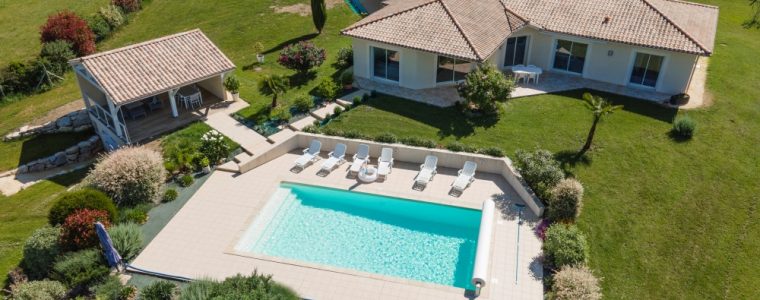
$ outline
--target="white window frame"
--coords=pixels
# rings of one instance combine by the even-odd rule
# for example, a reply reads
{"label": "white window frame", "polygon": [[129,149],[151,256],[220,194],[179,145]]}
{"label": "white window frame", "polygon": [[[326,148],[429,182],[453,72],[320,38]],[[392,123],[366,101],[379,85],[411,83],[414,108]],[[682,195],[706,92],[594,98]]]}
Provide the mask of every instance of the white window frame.
{"label": "white window frame", "polygon": [[[377,46],[369,45],[369,54],[370,74],[372,79],[383,82],[388,83],[399,85],[402,79],[402,59],[403,61],[402,52],[398,49],[396,49],[383,46]],[[398,81],[382,77],[375,76],[374,69],[375,69],[374,60],[374,53],[375,49],[381,49],[387,51],[395,51],[399,56],[399,77]],[[388,59],[386,53],[386,77],[387,75],[387,64]]]}
{"label": "white window frame", "polygon": [[[518,34],[520,35],[510,36],[504,40],[503,45],[504,50],[501,53],[501,68],[509,70],[514,66],[506,66],[506,53],[508,49],[507,46],[507,41],[511,38],[527,37],[526,38],[525,60],[524,65],[529,65],[530,64],[532,45],[532,36],[529,34]],[[516,47],[515,50],[516,52]]]}
{"label": "white window frame", "polygon": [[[581,40],[562,36],[560,37],[554,37],[551,50],[549,54],[550,56],[550,65],[547,67],[552,71],[570,75],[580,76],[585,78],[589,68],[590,59],[592,54],[592,48],[593,42],[586,40]],[[570,71],[556,68],[554,66],[556,58],[557,45],[560,40],[568,41],[574,44],[576,43],[588,45],[587,46],[586,54],[583,67],[583,71],[580,73]]]}
{"label": "white window frame", "polygon": [[[661,83],[666,71],[669,60],[669,56],[667,54],[650,51],[646,51],[638,49],[633,49],[631,56],[629,60],[629,67],[627,68],[626,85],[632,87],[641,89],[652,90],[656,90],[660,87]],[[631,82],[632,72],[635,65],[635,61],[638,54],[646,54],[652,56],[659,56],[664,58],[661,65],[661,69],[654,87],[646,85]]]}

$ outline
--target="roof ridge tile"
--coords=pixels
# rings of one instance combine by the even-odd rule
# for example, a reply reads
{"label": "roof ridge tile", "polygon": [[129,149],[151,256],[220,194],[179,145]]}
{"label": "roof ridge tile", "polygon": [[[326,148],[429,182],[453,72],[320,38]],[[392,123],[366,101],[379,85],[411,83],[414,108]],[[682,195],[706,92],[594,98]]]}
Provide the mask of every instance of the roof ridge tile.
{"label": "roof ridge tile", "polygon": [[648,0],[640,0],[651,8],[657,13],[665,20],[674,27],[685,36],[693,43],[698,46],[701,50],[708,54],[712,52],[695,38],[688,33],[684,29],[669,17],[665,14],[657,7]]}

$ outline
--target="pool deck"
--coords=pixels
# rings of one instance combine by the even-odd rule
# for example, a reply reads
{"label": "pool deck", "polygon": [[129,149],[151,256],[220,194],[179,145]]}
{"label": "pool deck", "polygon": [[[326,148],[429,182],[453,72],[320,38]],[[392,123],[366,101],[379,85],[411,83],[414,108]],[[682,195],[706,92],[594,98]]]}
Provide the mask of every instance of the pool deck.
{"label": "pool deck", "polygon": [[[455,178],[457,170],[442,168],[423,192],[412,190],[413,180],[419,169],[419,164],[396,162],[393,171],[385,182],[362,184],[347,176],[348,162],[326,176],[317,176],[321,161],[296,174],[290,170],[299,154],[292,151],[243,174],[236,174],[218,171],[213,173],[198,191],[146,248],[132,264],[138,267],[159,272],[195,278],[209,277],[219,279],[239,273],[250,274],[255,268],[261,273],[273,275],[273,279],[293,288],[300,296],[308,299],[472,299],[463,289],[330,267],[319,267],[285,260],[258,258],[234,252],[233,247],[282,181],[323,186],[479,209],[486,198],[497,198],[497,213],[491,252],[490,275],[486,286],[478,299],[543,299],[542,270],[540,262],[541,242],[533,232],[537,219],[527,208],[523,214],[523,223],[519,226],[513,203],[521,201],[512,188],[499,174],[478,173],[475,182],[458,198],[449,195],[450,185]],[[519,231],[519,257],[516,257],[518,227]]]}

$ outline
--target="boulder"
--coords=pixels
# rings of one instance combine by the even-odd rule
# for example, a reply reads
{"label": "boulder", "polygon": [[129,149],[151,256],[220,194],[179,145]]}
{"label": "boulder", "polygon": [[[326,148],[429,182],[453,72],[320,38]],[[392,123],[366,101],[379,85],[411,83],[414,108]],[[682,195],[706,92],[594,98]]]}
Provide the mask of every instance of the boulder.
{"label": "boulder", "polygon": [[74,162],[78,160],[79,154],[77,153],[73,153],[75,154],[66,154],[66,158],[68,162]]}
{"label": "boulder", "polygon": [[86,125],[91,125],[91,122],[89,116],[86,114],[82,114],[84,115],[76,115],[76,116],[72,118],[72,124],[74,127],[78,127]]}
{"label": "boulder", "polygon": [[29,164],[28,165],[28,172],[37,172],[44,171],[45,169],[45,163],[41,163],[36,161]]}
{"label": "boulder", "polygon": [[74,127],[74,132],[83,132],[91,129],[92,127],[91,125],[87,124],[79,126],[78,127]]}
{"label": "boulder", "polygon": [[27,173],[29,169],[28,167],[29,166],[25,164],[20,166],[19,166],[17,170],[17,173],[21,174],[22,173]]}
{"label": "boulder", "polygon": [[78,151],[81,153],[88,153],[90,152],[92,148],[92,144],[88,141],[82,141],[77,144],[77,148],[78,146],[80,150]]}
{"label": "boulder", "polygon": [[100,141],[100,137],[98,135],[94,135],[90,137],[87,141],[94,145],[95,144],[96,144]]}
{"label": "boulder", "polygon": [[70,126],[64,126],[62,127],[58,127],[57,131],[56,132],[64,133],[65,132],[73,132],[74,130],[74,128]]}
{"label": "boulder", "polygon": [[56,167],[61,166],[67,163],[68,161],[67,157],[65,152],[61,151],[49,157],[49,161],[51,165]]}
{"label": "boulder", "polygon": [[72,126],[72,122],[71,118],[67,115],[66,116],[60,117],[60,118],[56,120],[56,126],[60,128],[61,127],[70,127]]}
{"label": "boulder", "polygon": [[78,154],[79,152],[79,147],[75,145],[70,147],[65,150],[66,154]]}

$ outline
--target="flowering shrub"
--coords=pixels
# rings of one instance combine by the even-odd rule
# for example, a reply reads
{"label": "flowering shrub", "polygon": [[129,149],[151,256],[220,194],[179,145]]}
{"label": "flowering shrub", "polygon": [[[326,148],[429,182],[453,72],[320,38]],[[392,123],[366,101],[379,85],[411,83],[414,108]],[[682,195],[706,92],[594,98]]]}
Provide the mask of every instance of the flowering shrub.
{"label": "flowering shrub", "polygon": [[62,283],[56,281],[46,280],[42,280],[38,281],[31,281],[11,286],[11,299],[22,300],[48,300],[63,299],[68,290]]}
{"label": "flowering shrub", "polygon": [[124,24],[125,20],[124,16],[120,7],[113,5],[108,5],[110,6],[101,7],[98,13],[109,25],[112,30],[117,28]]}
{"label": "flowering shrub", "polygon": [[61,234],[59,242],[66,250],[77,250],[95,246],[99,243],[94,224],[96,222],[100,222],[106,227],[110,227],[110,221],[108,212],[101,210],[81,209],[68,216],[62,226]]}
{"label": "flowering shrub", "polygon": [[546,237],[546,232],[550,225],[551,225],[551,221],[547,219],[542,219],[540,223],[536,226],[535,230],[535,234],[543,241],[545,241]]}
{"label": "flowering shrub", "polygon": [[601,289],[599,285],[599,281],[587,267],[583,266],[569,266],[562,268],[558,273],[554,274],[552,287],[554,292],[554,299],[559,300],[574,300],[578,299],[587,300],[596,300],[602,298]]}
{"label": "flowering shrub", "polygon": [[289,45],[282,50],[278,59],[278,63],[287,68],[301,72],[306,72],[312,68],[320,66],[325,61],[326,53],[324,49],[316,47],[312,42],[302,41],[298,43]]}
{"label": "flowering shrub", "polygon": [[230,151],[229,147],[225,140],[225,136],[215,130],[210,130],[202,136],[201,141],[201,145],[199,148],[199,152],[209,159],[208,160],[214,164],[218,163],[224,159],[229,155]]}
{"label": "flowering shrub", "polygon": [[584,190],[582,184],[578,181],[571,178],[561,180],[555,187],[550,190],[550,196],[548,199],[548,203],[549,209],[547,214],[550,219],[561,221],[573,221],[580,213],[582,205],[582,201]]}
{"label": "flowering shrub", "polygon": [[163,160],[158,152],[143,147],[125,147],[100,158],[95,167],[85,179],[86,183],[110,196],[117,205],[124,206],[130,206],[150,201],[159,202],[162,194],[163,183],[166,178],[166,171],[163,165]]}
{"label": "flowering shrub", "polygon": [[340,69],[347,68],[353,65],[353,51],[351,47],[345,47],[338,50],[336,61],[336,67]]}
{"label": "flowering shrub", "polygon": [[135,12],[141,9],[141,0],[112,0],[112,4],[121,8],[124,12],[129,13]]}
{"label": "flowering shrub", "polygon": [[56,198],[48,214],[48,220],[50,225],[61,225],[69,215],[78,210],[86,208],[96,210],[103,210],[109,213],[109,220],[114,220],[118,214],[115,206],[110,198],[100,191],[88,188],[66,192]]}
{"label": "flowering shrub", "polygon": [[86,21],[73,12],[69,11],[62,11],[48,17],[47,22],[40,28],[41,40],[44,43],[60,40],[66,41],[72,44],[74,50],[78,56],[83,56],[91,54],[95,52],[95,35],[88,25]]}

